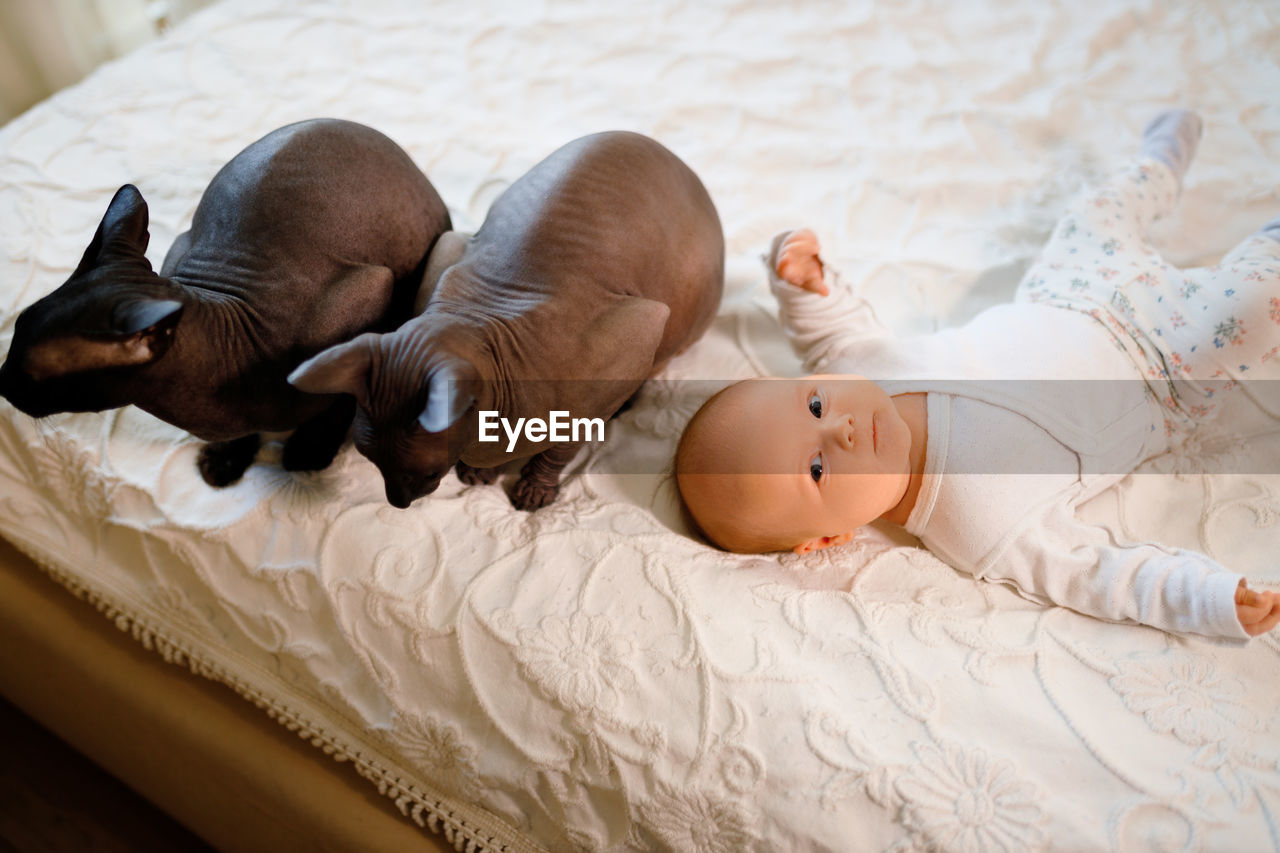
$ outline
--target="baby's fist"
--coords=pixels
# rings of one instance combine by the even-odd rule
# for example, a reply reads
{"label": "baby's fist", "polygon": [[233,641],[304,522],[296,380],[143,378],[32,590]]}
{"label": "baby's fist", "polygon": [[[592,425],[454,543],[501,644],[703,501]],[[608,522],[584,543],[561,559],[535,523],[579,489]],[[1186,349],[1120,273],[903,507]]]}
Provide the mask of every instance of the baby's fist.
{"label": "baby's fist", "polygon": [[776,271],[778,276],[792,285],[824,296],[829,293],[823,279],[823,265],[819,255],[819,243],[814,231],[807,229],[799,229],[786,235],[778,250],[776,264]]}
{"label": "baby's fist", "polygon": [[1280,623],[1280,593],[1272,591],[1256,591],[1248,588],[1246,582],[1242,579],[1237,588],[1235,595],[1237,615],[1241,625],[1249,636],[1257,636],[1269,631]]}

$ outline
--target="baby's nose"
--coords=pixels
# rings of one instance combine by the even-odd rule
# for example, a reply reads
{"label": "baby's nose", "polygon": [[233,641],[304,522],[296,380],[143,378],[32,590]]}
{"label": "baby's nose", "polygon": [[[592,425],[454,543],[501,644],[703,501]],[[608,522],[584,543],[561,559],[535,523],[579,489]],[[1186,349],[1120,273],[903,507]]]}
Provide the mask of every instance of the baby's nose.
{"label": "baby's nose", "polygon": [[840,415],[832,419],[830,428],[837,443],[845,449],[852,450],[854,446],[854,419],[852,415]]}

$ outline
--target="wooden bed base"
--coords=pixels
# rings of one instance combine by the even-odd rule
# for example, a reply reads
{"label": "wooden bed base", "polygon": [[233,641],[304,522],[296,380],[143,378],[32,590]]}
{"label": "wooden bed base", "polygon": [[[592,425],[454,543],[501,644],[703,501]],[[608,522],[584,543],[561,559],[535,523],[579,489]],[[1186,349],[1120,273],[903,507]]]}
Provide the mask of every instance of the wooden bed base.
{"label": "wooden bed base", "polygon": [[408,820],[366,780],[277,724],[229,689],[167,663],[113,626],[102,614],[61,587],[7,541],[0,540],[0,692],[15,705],[221,851],[446,851],[453,847]]}

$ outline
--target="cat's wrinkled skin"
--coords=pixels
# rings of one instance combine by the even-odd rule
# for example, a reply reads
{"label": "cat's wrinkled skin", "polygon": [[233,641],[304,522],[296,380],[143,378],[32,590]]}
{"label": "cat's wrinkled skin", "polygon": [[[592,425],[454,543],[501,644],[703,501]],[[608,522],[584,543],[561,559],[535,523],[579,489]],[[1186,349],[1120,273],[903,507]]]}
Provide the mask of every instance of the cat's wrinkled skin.
{"label": "cat's wrinkled skin", "polygon": [[452,466],[466,482],[491,482],[504,462],[530,457],[511,497],[517,507],[533,510],[555,499],[561,471],[582,443],[536,443],[523,437],[509,453],[505,442],[479,443],[477,412],[492,409],[512,421],[520,417],[546,418],[555,409],[583,418],[609,418],[636,392],[644,380],[705,331],[719,304],[723,287],[724,243],[718,215],[701,181],[678,157],[654,140],[631,132],[606,132],[571,141],[530,170],[495,201],[481,229],[471,238],[451,232],[434,249],[419,301],[423,312],[390,335],[368,334],[324,352],[302,365],[289,379],[299,388],[317,393],[348,393],[356,399],[355,444],[382,471],[388,502],[401,508],[433,490]]}
{"label": "cat's wrinkled skin", "polygon": [[197,207],[190,230],[176,239],[157,275],[144,254],[149,241],[147,204],[135,186],[125,185],[115,194],[82,260],[66,283],[20,313],[0,376],[0,393],[21,410],[36,417],[67,411],[96,411],[132,404],[207,441],[200,457],[201,474],[218,487],[236,481],[255,457],[261,431],[296,430],[285,444],[283,464],[293,470],[316,470],[329,464],[344,438],[354,411],[350,398],[304,394],[285,380],[301,361],[370,329],[388,330],[409,316],[431,246],[451,226],[447,209],[427,178],[399,146],[374,129],[346,121],[319,119],[287,125],[249,146],[216,174]]}

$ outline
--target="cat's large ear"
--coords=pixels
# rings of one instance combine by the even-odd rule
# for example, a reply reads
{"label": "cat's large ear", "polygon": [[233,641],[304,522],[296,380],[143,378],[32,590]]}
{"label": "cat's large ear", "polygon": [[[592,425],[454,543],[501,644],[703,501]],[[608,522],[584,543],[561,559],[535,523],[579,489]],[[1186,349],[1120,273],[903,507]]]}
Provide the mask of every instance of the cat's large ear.
{"label": "cat's large ear", "polygon": [[140,334],[146,332],[160,332],[175,327],[180,319],[184,303],[173,299],[157,298],[122,300],[113,307],[110,316],[110,333],[123,336]]}
{"label": "cat's large ear", "polygon": [[478,372],[470,362],[451,358],[435,369],[429,377],[427,399],[423,410],[418,419],[419,425],[428,433],[439,433],[445,431],[467,412],[476,401],[480,382]]}
{"label": "cat's large ear", "polygon": [[156,361],[167,353],[173,341],[174,333],[183,311],[183,303],[170,299],[136,299],[119,303],[112,309],[109,329],[59,334],[34,342],[22,355],[22,368],[35,381],[94,370],[145,365]]}
{"label": "cat's large ear", "polygon": [[372,363],[372,347],[380,335],[373,333],[365,333],[349,341],[326,349],[299,365],[288,377],[288,382],[303,392],[315,394],[344,393],[353,395],[360,406],[365,407],[368,399],[369,375]]}
{"label": "cat's large ear", "polygon": [[148,207],[139,190],[131,184],[125,184],[117,191],[109,205],[89,246],[82,257],[77,270],[83,269],[99,261],[104,253],[110,251],[122,251],[143,256],[149,243],[149,220]]}

